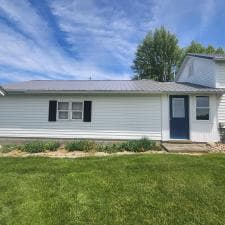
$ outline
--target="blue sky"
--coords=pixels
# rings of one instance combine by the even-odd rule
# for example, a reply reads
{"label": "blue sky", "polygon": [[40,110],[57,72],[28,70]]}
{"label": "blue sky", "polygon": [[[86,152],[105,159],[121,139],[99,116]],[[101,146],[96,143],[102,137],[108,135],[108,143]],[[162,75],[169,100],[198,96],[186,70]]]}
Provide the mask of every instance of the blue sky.
{"label": "blue sky", "polygon": [[225,47],[225,4],[223,0],[118,0],[5,0],[0,0],[0,83],[4,83],[34,79],[88,79],[91,75],[92,79],[129,79],[132,75],[131,67],[137,45],[144,37],[148,31],[163,25],[178,36],[180,45],[186,47],[193,39],[205,45],[209,44]]}

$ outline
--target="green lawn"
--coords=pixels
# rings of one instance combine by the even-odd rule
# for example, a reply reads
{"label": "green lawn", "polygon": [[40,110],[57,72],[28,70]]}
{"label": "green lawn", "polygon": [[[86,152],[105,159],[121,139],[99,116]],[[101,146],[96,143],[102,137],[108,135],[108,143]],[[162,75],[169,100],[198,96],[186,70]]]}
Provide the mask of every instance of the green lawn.
{"label": "green lawn", "polygon": [[116,224],[121,225],[125,224],[136,225],[150,224],[159,225],[169,224],[174,225],[192,224],[205,225],[211,224],[216,225],[225,224],[225,155],[211,155],[197,156],[158,154],[140,155],[113,157],[72,159],[28,158],[0,158],[0,225],[58,225],[87,224],[105,225]]}

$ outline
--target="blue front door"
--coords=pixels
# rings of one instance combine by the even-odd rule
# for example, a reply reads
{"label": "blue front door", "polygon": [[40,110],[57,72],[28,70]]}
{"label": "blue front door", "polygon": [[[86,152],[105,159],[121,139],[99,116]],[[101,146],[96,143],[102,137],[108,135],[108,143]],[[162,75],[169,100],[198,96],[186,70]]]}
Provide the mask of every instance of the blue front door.
{"label": "blue front door", "polygon": [[189,98],[188,96],[178,95],[180,96],[173,95],[175,96],[170,96],[170,138],[173,139],[189,139]]}

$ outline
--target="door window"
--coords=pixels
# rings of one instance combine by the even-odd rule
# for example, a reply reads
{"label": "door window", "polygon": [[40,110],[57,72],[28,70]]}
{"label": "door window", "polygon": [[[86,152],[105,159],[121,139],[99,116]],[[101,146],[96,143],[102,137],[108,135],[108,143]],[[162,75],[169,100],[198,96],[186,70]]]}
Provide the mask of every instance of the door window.
{"label": "door window", "polygon": [[184,118],[185,116],[185,109],[184,98],[172,98],[172,117],[175,118]]}

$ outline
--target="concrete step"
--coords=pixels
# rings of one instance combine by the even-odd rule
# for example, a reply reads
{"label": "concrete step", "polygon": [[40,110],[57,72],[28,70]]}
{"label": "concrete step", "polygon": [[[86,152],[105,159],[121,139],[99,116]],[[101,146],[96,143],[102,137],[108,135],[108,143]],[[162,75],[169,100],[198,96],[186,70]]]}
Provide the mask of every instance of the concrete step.
{"label": "concrete step", "polygon": [[206,144],[199,144],[191,143],[193,144],[187,143],[188,144],[182,143],[162,143],[162,144],[166,151],[174,153],[207,153],[209,150]]}
{"label": "concrete step", "polygon": [[190,140],[169,140],[171,141],[167,141],[163,143],[172,143],[175,144],[173,143],[178,144],[192,144],[194,143]]}

